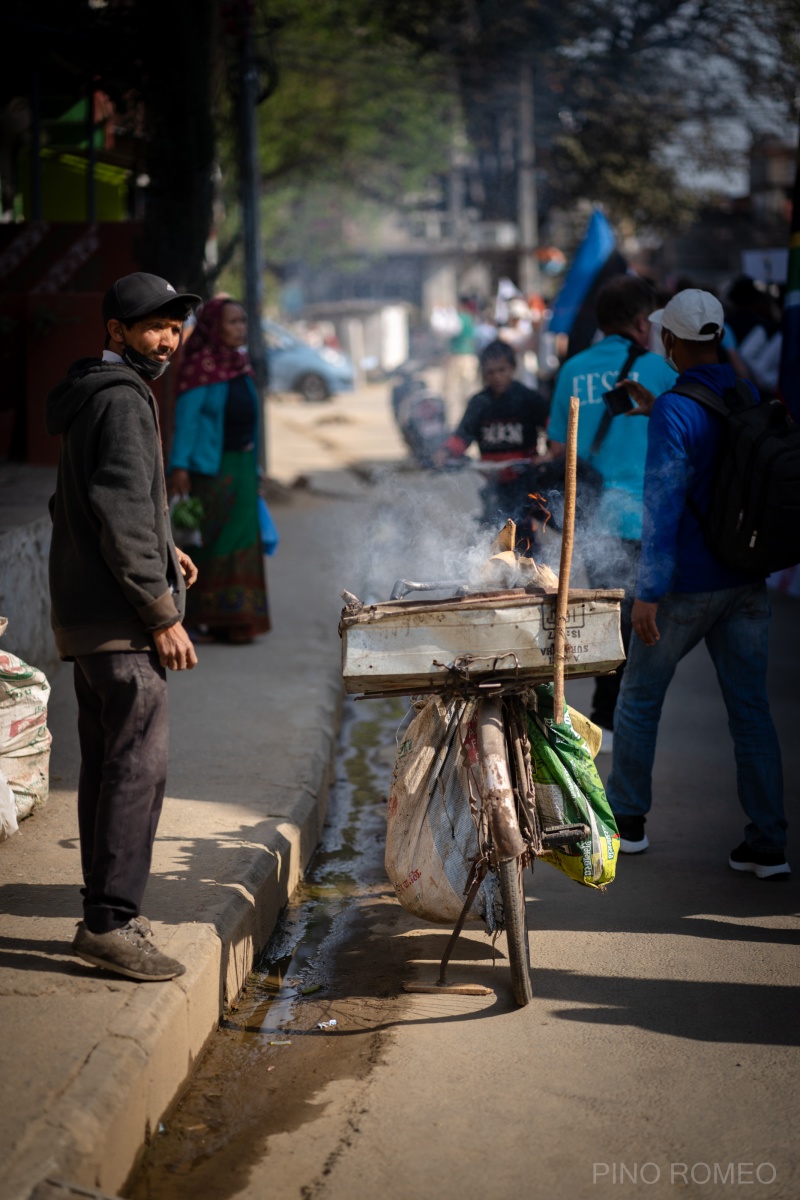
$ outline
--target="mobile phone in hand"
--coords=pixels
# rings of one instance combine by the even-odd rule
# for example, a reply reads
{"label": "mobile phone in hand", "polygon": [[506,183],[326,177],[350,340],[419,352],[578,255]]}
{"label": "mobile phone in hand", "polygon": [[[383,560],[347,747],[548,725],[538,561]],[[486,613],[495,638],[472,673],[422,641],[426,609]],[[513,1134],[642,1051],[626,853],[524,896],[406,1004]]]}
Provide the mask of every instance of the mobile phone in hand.
{"label": "mobile phone in hand", "polygon": [[603,394],[603,399],[610,414],[613,416],[621,415],[631,410],[635,407],[626,388],[621,386],[617,386]]}

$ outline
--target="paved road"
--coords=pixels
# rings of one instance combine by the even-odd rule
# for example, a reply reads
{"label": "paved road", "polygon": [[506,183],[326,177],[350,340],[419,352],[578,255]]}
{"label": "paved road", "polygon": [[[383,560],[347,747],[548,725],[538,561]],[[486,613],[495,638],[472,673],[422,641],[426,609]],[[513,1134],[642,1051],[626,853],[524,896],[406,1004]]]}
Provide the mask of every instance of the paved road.
{"label": "paved road", "polygon": [[[356,1078],[332,1082],[313,1100],[317,1115],[287,1136],[273,1136],[241,1199],[264,1196],[268,1180],[283,1179],[281,1195],[337,1200],[414,1197],[472,1200],[516,1196],[602,1198],[619,1194],[726,1196],[741,1194],[792,1198],[800,1194],[797,1130],[799,927],[798,881],[773,886],[731,873],[726,852],[739,841],[743,820],[737,803],[728,735],[713,673],[701,650],[684,663],[670,695],[659,747],[650,852],[620,864],[619,878],[604,896],[595,894],[540,866],[528,892],[536,999],[525,1011],[509,1003],[503,963],[493,970],[489,940],[478,932],[468,934],[454,977],[496,986],[496,1000],[414,997],[370,1011],[374,1029],[388,1023],[376,1062]],[[369,901],[358,943],[350,946],[348,994],[368,997],[377,959],[399,979],[406,959],[419,977],[430,981],[446,935],[397,915],[393,898],[384,894]],[[790,811],[796,816],[798,767],[796,670],[781,650],[776,654],[771,688],[786,756]],[[774,629],[776,649],[791,642],[797,619],[793,601],[779,603]],[[365,1028],[358,1009],[349,1023],[345,996],[342,1030]]]}
{"label": "paved road", "polygon": [[[655,804],[648,830],[653,848],[641,857],[622,859],[617,880],[603,896],[582,888],[543,865],[529,882],[528,903],[536,998],[528,1008],[517,1011],[509,999],[502,938],[494,967],[490,941],[477,930],[464,936],[453,977],[490,984],[497,992],[490,998],[402,996],[398,984],[410,974],[429,981],[447,934],[406,917],[377,873],[361,882],[347,937],[329,954],[330,986],[315,1008],[296,1018],[299,1026],[336,1014],[339,1030],[326,1037],[263,1053],[262,1075],[249,1075],[236,1128],[216,1137],[236,1147],[235,1164],[209,1176],[203,1195],[258,1200],[267,1195],[308,1200],[500,1200],[529,1196],[604,1200],[612,1196],[780,1197],[793,1200],[800,1194],[798,1150],[798,1000],[800,923],[798,821],[799,740],[797,601],[776,599],[770,693],[784,751],[795,880],[772,886],[729,871],[726,854],[740,839],[744,820],[736,799],[731,745],[713,671],[702,647],[682,663],[667,699],[655,772]],[[409,559],[422,544],[426,560],[448,541],[447,513],[459,498],[448,492],[437,503],[425,477],[409,477],[404,484],[383,482],[373,510],[389,505],[388,527],[409,532]],[[375,558],[374,525],[350,531],[348,545]],[[590,683],[571,685],[567,698],[586,709]],[[343,465],[333,452],[319,456],[323,471]],[[175,1180],[173,1195],[192,1194],[191,1164],[186,1163],[186,1194]],[[377,436],[364,457],[380,457]],[[230,1077],[219,1084],[222,1093],[237,1086]],[[431,518],[419,536],[420,512]],[[358,454],[352,437],[344,456]],[[393,555],[399,544],[383,532]]]}

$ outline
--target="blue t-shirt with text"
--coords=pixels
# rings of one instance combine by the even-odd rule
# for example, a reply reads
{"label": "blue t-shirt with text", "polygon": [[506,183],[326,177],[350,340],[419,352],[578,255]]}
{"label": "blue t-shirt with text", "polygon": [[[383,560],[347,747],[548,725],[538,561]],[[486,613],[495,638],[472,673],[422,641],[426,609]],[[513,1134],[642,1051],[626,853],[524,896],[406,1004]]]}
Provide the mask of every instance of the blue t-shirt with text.
{"label": "blue t-shirt with text", "polygon": [[[589,451],[606,408],[602,398],[604,393],[615,386],[630,351],[631,343],[627,338],[613,334],[566,361],[560,371],[552,399],[548,436],[553,441],[565,443],[570,396],[575,395],[580,401],[578,432],[578,455],[592,464],[603,476],[604,486],[597,517],[596,534],[635,540],[641,539],[643,490],[649,419],[639,416],[619,416],[614,418],[598,453],[591,457]],[[677,377],[676,373],[661,356],[648,351],[635,359],[627,376],[641,383],[657,397],[671,387]]]}

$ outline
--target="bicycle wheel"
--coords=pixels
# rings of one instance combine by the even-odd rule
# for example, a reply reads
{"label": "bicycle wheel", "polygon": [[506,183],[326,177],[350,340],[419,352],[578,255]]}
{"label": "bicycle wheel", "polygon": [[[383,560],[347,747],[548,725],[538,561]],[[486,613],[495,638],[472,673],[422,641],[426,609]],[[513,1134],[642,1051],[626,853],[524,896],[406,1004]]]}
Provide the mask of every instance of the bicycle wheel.
{"label": "bicycle wheel", "polygon": [[514,859],[500,864],[498,870],[508,948],[513,993],[516,1004],[526,1006],[532,999],[531,968],[523,882],[523,873],[521,859]]}
{"label": "bicycle wheel", "polygon": [[527,849],[520,832],[518,808],[513,788],[507,736],[500,696],[483,698],[480,703],[477,724],[477,737],[483,782],[482,796],[487,815],[494,852],[501,861],[497,867],[504,912],[503,923],[506,928],[514,998],[519,1005],[526,1005],[532,997],[529,955],[522,884],[522,857]]}

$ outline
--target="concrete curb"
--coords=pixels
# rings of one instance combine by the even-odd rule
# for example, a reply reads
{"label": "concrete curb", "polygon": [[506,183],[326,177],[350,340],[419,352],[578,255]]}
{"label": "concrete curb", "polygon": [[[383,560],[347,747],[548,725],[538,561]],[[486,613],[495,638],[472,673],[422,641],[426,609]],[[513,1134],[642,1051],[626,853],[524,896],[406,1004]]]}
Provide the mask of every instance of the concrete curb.
{"label": "concrete curb", "polygon": [[158,936],[166,951],[187,965],[186,975],[165,985],[134,985],[124,1009],[44,1113],[27,1131],[5,1164],[5,1180],[0,1190],[3,1200],[24,1200],[51,1178],[112,1193],[122,1188],[143,1148],[181,1092],[195,1064],[216,1029],[226,1000],[234,998],[243,986],[258,954],[263,950],[279,916],[318,845],[324,821],[342,705],[340,674],[331,667],[317,683],[323,691],[323,709],[333,717],[328,729],[313,724],[308,731],[308,771],[299,796],[291,803],[292,817],[270,819],[262,846],[252,846],[238,856],[235,872],[217,892],[207,921],[176,926],[170,937]]}

